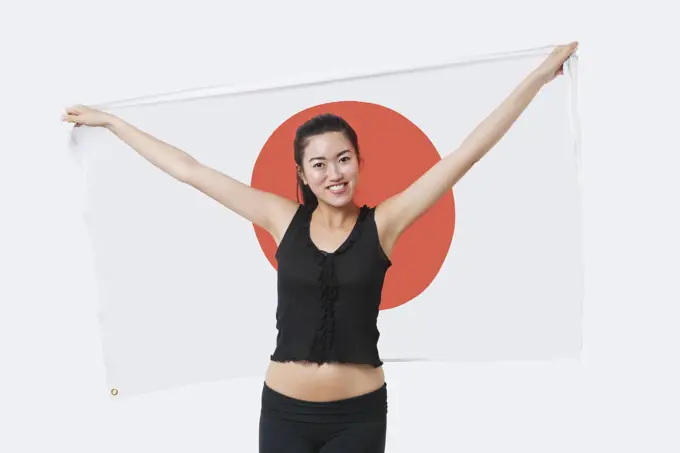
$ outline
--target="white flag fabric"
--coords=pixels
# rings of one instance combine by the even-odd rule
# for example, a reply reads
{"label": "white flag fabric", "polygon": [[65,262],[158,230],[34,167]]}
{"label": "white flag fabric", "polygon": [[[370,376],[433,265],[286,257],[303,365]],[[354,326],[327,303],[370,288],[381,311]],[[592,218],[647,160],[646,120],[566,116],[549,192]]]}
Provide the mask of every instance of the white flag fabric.
{"label": "white flag fabric", "polygon": [[[379,319],[381,355],[388,368],[391,361],[428,360],[542,360],[577,357],[581,346],[581,307],[583,287],[579,128],[576,101],[576,54],[565,63],[565,75],[546,85],[502,140],[464,178],[404,234],[392,253]],[[182,184],[150,164],[106,129],[81,127],[72,130],[72,149],[82,168],[85,184],[84,213],[91,239],[98,292],[97,304],[108,384],[113,394],[127,396],[198,383],[263,375],[275,346],[276,278],[275,243],[266,233],[188,185]],[[498,55],[484,55],[434,66],[313,78],[259,86],[215,87],[97,105],[156,137],[179,147],[203,163],[248,184],[296,199],[296,177],[292,141],[296,126],[316,113],[331,112],[343,116],[358,132],[363,163],[357,203],[373,206],[405,187],[458,145],[552,51],[551,47]]]}

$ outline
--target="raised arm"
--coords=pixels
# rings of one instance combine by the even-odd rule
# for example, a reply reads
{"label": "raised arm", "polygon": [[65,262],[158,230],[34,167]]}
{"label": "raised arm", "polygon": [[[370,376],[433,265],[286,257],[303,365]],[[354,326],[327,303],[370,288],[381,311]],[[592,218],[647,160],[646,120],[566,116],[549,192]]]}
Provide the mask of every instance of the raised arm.
{"label": "raised arm", "polygon": [[538,68],[531,72],[495,110],[467,136],[458,149],[448,155],[433,166],[405,190],[391,197],[376,207],[375,215],[383,248],[388,255],[401,234],[414,222],[428,210],[468,172],[506,133],[534,98],[543,86],[562,73],[563,64],[576,49],[578,43],[574,42],[565,46],[558,46],[554,50]]}
{"label": "raised arm", "polygon": [[278,244],[284,232],[298,207],[298,203],[281,196],[254,188],[235,179],[213,168],[204,165],[184,151],[158,139],[113,115],[84,106],[78,105],[67,109],[62,120],[80,125],[103,127],[109,130],[153,165],[179,181],[191,186],[212,198],[234,212],[269,232]]}

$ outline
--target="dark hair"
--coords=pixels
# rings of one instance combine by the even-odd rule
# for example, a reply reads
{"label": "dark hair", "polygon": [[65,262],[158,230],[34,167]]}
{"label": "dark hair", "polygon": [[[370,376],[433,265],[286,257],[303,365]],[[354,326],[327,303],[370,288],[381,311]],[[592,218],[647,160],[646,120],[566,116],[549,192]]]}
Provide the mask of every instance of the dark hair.
{"label": "dark hair", "polygon": [[[341,132],[352,144],[359,159],[359,148],[357,135],[354,129],[350,126],[348,122],[339,116],[329,113],[324,113],[313,117],[304,123],[297,129],[294,141],[294,160],[302,172],[303,164],[304,152],[310,138],[319,135],[329,132]],[[313,207],[318,205],[318,200],[310,188],[303,183],[299,173],[297,174],[298,198],[299,203],[299,193],[302,192],[302,204]]]}

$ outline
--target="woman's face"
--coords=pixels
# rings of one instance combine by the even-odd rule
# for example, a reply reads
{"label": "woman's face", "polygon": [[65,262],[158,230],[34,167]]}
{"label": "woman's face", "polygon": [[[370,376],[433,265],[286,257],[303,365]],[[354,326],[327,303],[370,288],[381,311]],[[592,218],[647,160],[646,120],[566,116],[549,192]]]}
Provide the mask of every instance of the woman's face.
{"label": "woman's face", "polygon": [[309,139],[304,152],[301,175],[303,182],[307,184],[320,201],[332,206],[339,207],[351,202],[359,179],[359,161],[356,151],[349,140],[340,132],[330,132],[315,136]]}

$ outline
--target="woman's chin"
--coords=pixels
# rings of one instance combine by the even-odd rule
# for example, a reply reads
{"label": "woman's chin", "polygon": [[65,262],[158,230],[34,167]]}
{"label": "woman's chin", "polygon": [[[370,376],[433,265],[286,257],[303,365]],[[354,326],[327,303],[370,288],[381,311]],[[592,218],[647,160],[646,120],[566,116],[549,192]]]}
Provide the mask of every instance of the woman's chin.
{"label": "woman's chin", "polygon": [[326,193],[322,199],[325,204],[335,207],[342,207],[352,202],[353,198],[353,191],[347,190],[341,194]]}

